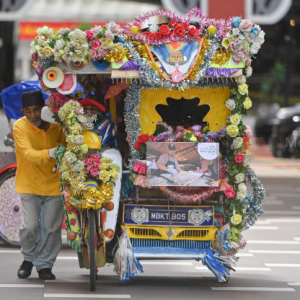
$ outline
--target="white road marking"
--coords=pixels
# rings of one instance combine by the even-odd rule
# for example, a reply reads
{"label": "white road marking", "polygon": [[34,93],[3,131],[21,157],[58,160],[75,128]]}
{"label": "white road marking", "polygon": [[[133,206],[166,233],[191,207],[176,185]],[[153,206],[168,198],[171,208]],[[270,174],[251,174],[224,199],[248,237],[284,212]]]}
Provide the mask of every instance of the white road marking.
{"label": "white road marking", "polygon": [[294,292],[296,291],[292,288],[284,288],[266,287],[211,287],[212,290],[217,291],[251,291],[270,292]]}
{"label": "white road marking", "polygon": [[300,268],[300,264],[287,264],[271,263],[265,263],[265,266],[270,267],[283,267],[296,268]]}
{"label": "white road marking", "polygon": [[92,299],[130,299],[131,297],[130,295],[126,295],[102,294],[44,294],[44,298],[73,298]]}
{"label": "white road marking", "polygon": [[191,266],[194,264],[191,262],[172,262],[156,261],[141,261],[142,265],[182,265]]}
{"label": "white road marking", "polygon": [[265,205],[282,205],[285,203],[283,201],[279,200],[269,200],[271,201],[265,200],[267,201],[262,204]]}
{"label": "white road marking", "polygon": [[293,283],[288,283],[288,285],[293,286],[300,286],[300,282],[291,282]]}
{"label": "white road marking", "polygon": [[44,284],[39,285],[35,284],[0,284],[0,288],[44,288]]}
{"label": "white road marking", "polygon": [[270,240],[248,240],[247,243],[250,244],[270,244],[279,245],[283,244],[298,245],[300,244],[298,241],[284,241],[276,240],[278,241]]}
{"label": "white road marking", "polygon": [[[236,267],[235,269],[238,271],[271,271],[271,269],[270,268],[258,267]],[[196,267],[197,270],[204,270],[202,271],[206,270],[210,271],[206,266],[202,266],[200,267]]]}
{"label": "white road marking", "polygon": [[62,238],[65,239],[67,238],[67,235],[62,235]]}
{"label": "white road marking", "polygon": [[66,260],[78,260],[78,257],[72,256],[58,256],[57,259]]}
{"label": "white road marking", "polygon": [[300,254],[300,251],[281,250],[248,250],[248,252],[258,254]]}
{"label": "white road marking", "polygon": [[296,241],[300,241],[300,237],[295,237],[294,240]]}
{"label": "white road marking", "polygon": [[268,210],[263,213],[266,215],[278,215],[276,214],[281,215],[300,215],[300,211],[290,211],[274,210]]}
{"label": "white road marking", "polygon": [[10,253],[8,254],[16,253],[18,254],[22,251],[18,250],[0,250],[0,253],[8,253],[6,254]]}
{"label": "white road marking", "polygon": [[292,206],[292,210],[300,210],[300,206]]}
{"label": "white road marking", "polygon": [[253,257],[254,255],[250,253],[237,253],[236,256],[239,257]]}
{"label": "white road marking", "polygon": [[286,219],[278,218],[273,218],[271,219],[267,219],[267,221],[269,221],[271,223],[291,223],[295,224],[296,223],[300,223],[300,218],[290,218]]}
{"label": "white road marking", "polygon": [[279,230],[279,227],[275,226],[256,226],[255,224],[255,226],[248,228],[251,230]]}
{"label": "white road marking", "polygon": [[267,220],[259,220],[255,222],[255,226],[256,224],[259,225],[269,225],[271,222]]}

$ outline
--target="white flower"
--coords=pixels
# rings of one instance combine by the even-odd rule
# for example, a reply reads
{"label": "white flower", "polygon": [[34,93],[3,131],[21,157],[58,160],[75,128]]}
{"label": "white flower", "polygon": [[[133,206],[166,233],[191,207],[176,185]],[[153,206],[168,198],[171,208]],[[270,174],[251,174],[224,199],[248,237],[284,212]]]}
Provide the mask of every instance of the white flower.
{"label": "white flower", "polygon": [[241,183],[238,185],[238,189],[241,193],[242,192],[246,193],[247,189],[247,185],[246,187],[245,183]]}
{"label": "white flower", "polygon": [[253,43],[254,42],[256,37],[253,33],[249,32],[244,32],[244,34],[248,42]]}
{"label": "white flower", "polygon": [[121,32],[121,26],[117,24],[114,22],[111,22],[107,23],[105,27],[106,27],[106,31],[105,33],[106,37],[112,38]]}
{"label": "white flower", "polygon": [[73,30],[75,31],[70,32],[68,36],[70,39],[71,40],[75,41],[77,40],[81,40],[81,39],[85,40],[86,36],[86,33],[83,31],[77,28],[78,29]]}
{"label": "white flower", "polygon": [[246,77],[250,77],[252,74],[253,70],[251,66],[247,66],[249,67],[245,68]]}
{"label": "white flower", "polygon": [[157,24],[151,24],[149,28],[149,30],[151,33],[155,33],[159,31],[158,30],[159,28]]}
{"label": "white flower", "polygon": [[236,137],[235,139],[234,137],[231,147],[233,149],[238,149],[242,146],[243,142],[243,139],[240,137]]}
{"label": "white flower", "polygon": [[84,141],[84,137],[81,135],[72,135],[70,141],[72,142],[70,143],[77,144],[82,144]]}
{"label": "white flower", "polygon": [[237,194],[237,199],[239,200],[243,200],[246,196],[246,192],[238,191]]}
{"label": "white flower", "polygon": [[40,35],[51,36],[53,35],[53,29],[51,28],[47,28],[49,27],[45,26],[41,28],[38,28],[36,32]]}
{"label": "white flower", "polygon": [[250,48],[250,53],[253,54],[257,54],[261,47],[260,44],[255,42],[255,43],[252,44]]}
{"label": "white flower", "polygon": [[235,81],[239,84],[247,83],[246,82],[246,77],[243,75],[235,77]]}
{"label": "white flower", "polygon": [[234,109],[236,105],[235,106],[235,101],[232,99],[228,99],[225,104],[228,109],[233,110]]}
{"label": "white flower", "polygon": [[69,162],[67,163],[72,163],[76,161],[77,159],[76,155],[73,153],[69,151],[66,151],[64,155],[65,161]]}
{"label": "white flower", "polygon": [[260,32],[256,38],[254,42],[259,44],[261,46],[264,42],[265,40],[264,35],[265,37],[265,33],[264,31],[260,31]]}
{"label": "white flower", "polygon": [[98,26],[96,26],[90,30],[94,33],[94,36],[98,35],[100,32],[102,28],[100,25]]}
{"label": "white flower", "polygon": [[71,169],[75,172],[79,172],[84,169],[84,165],[83,161],[77,161],[71,165]]}
{"label": "white flower", "polygon": [[55,44],[54,49],[55,50],[57,51],[62,49],[65,45],[65,41],[61,39],[57,40]]}
{"label": "white flower", "polygon": [[71,30],[68,28],[62,28],[60,29],[59,29],[57,33],[63,35],[69,33]]}
{"label": "white flower", "polygon": [[245,177],[246,176],[242,173],[237,173],[239,174],[235,175],[235,179],[236,183],[240,183],[244,181]]}

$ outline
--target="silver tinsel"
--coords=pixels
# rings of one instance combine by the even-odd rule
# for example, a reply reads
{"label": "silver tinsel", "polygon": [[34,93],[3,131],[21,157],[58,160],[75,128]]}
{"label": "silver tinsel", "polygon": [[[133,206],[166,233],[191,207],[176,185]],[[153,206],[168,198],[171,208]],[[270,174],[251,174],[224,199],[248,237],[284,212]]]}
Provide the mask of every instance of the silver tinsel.
{"label": "silver tinsel", "polygon": [[253,190],[253,195],[248,194],[245,200],[246,207],[247,207],[245,219],[245,224],[243,230],[249,229],[250,227],[254,225],[259,216],[263,214],[263,210],[261,206],[264,201],[265,197],[265,190],[261,182],[258,178],[254,171],[248,166],[247,166],[245,174],[246,179],[250,184]]}

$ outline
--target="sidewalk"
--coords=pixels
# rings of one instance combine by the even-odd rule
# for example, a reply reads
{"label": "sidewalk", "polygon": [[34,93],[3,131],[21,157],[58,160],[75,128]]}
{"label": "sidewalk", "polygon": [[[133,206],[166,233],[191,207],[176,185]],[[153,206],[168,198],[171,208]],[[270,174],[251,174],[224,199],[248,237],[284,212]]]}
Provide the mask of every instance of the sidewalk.
{"label": "sidewalk", "polygon": [[300,159],[288,158],[275,158],[272,154],[267,144],[259,144],[259,145],[255,143],[255,138],[253,138],[252,144],[250,150],[247,154],[247,157],[250,167],[255,171],[259,178],[288,178],[295,179],[300,178]]}

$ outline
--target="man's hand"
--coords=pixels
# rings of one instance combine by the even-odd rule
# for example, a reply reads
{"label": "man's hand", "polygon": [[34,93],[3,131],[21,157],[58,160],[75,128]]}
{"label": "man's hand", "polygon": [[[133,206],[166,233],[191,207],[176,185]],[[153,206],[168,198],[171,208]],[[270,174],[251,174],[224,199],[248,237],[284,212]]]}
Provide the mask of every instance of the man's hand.
{"label": "man's hand", "polygon": [[58,147],[53,148],[49,149],[49,157],[52,158],[56,159],[57,158],[56,154]]}
{"label": "man's hand", "polygon": [[176,169],[168,168],[167,172],[171,174],[177,174],[178,172]]}

